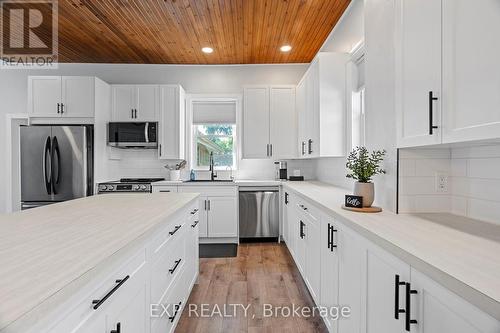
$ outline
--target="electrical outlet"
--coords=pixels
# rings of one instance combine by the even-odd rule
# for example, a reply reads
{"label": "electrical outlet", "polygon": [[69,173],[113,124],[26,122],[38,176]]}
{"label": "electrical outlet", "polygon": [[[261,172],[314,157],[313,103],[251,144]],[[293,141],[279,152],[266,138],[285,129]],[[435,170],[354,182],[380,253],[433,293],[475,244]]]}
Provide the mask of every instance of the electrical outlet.
{"label": "electrical outlet", "polygon": [[448,175],[444,173],[436,173],[436,192],[441,193],[448,193]]}

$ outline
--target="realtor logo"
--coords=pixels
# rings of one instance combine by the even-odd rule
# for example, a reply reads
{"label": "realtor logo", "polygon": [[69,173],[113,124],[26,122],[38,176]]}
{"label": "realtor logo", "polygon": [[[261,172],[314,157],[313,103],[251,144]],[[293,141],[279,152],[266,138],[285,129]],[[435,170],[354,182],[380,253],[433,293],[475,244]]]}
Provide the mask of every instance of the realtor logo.
{"label": "realtor logo", "polygon": [[1,36],[0,55],[1,59],[0,68],[57,68],[57,59],[58,41],[57,0],[0,0]]}

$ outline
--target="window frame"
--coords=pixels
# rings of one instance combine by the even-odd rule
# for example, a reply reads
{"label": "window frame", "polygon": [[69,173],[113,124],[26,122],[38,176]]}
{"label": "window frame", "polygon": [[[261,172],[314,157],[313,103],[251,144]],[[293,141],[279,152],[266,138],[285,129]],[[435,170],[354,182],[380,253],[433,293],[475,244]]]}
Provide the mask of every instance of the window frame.
{"label": "window frame", "polygon": [[[192,169],[196,171],[199,170],[205,170],[205,171],[209,169],[209,167],[200,166],[198,165],[197,142],[199,137],[216,137],[233,138],[233,166],[214,166],[214,170],[227,170],[227,168],[231,168],[231,170],[235,170],[237,162],[237,149],[236,144],[237,128],[237,124],[230,124],[224,123],[217,124],[211,123],[209,124],[191,124],[192,128],[192,142],[190,143],[192,152]],[[196,129],[197,126],[208,126],[211,125],[229,125],[234,126],[232,135],[204,135],[202,136],[198,135],[198,131]]]}
{"label": "window frame", "polygon": [[[241,136],[240,134],[242,130],[241,122],[242,116],[242,94],[226,94],[222,95],[216,94],[186,94],[186,131],[186,145],[185,149],[189,168],[195,171],[207,171],[209,167],[200,167],[196,166],[195,157],[196,159],[196,151],[194,143],[196,133],[195,132],[195,126],[193,123],[193,103],[200,102],[236,102],[236,119],[235,130],[233,134],[234,165],[231,169],[232,172],[237,171],[241,162]],[[216,166],[214,170],[223,171],[229,170],[229,167],[220,167]]]}

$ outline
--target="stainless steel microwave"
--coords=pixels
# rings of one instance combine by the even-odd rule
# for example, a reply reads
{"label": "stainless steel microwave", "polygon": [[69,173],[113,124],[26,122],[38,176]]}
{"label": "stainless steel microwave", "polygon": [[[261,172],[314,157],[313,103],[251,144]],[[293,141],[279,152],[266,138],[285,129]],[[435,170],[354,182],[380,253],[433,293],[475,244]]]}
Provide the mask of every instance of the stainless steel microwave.
{"label": "stainless steel microwave", "polygon": [[149,148],[153,149],[158,147],[158,122],[110,122],[107,129],[108,145],[111,146],[121,148]]}

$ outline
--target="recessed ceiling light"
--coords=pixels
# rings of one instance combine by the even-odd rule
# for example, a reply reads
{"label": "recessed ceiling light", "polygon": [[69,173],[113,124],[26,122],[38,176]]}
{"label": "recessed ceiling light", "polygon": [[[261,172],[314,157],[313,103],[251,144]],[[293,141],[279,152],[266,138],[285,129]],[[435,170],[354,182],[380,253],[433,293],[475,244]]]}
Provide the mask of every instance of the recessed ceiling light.
{"label": "recessed ceiling light", "polygon": [[280,49],[283,52],[287,52],[291,51],[292,47],[289,45],[283,45],[285,46],[281,46]]}
{"label": "recessed ceiling light", "polygon": [[213,49],[210,47],[203,47],[202,50],[202,52],[209,54],[213,52]]}

